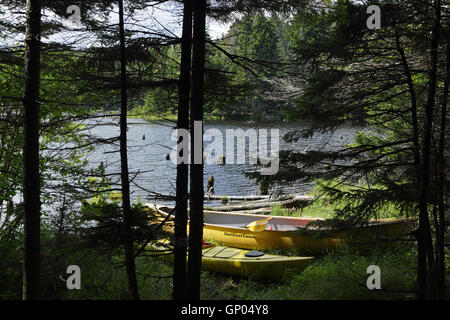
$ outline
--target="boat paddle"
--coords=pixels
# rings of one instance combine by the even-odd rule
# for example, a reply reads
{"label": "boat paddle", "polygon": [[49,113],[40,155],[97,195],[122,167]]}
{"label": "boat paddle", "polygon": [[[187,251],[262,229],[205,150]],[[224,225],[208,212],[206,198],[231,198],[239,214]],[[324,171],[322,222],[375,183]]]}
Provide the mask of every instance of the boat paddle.
{"label": "boat paddle", "polygon": [[271,216],[270,218],[266,218],[254,221],[246,225],[245,227],[254,232],[260,232],[265,230],[268,223],[272,218]]}

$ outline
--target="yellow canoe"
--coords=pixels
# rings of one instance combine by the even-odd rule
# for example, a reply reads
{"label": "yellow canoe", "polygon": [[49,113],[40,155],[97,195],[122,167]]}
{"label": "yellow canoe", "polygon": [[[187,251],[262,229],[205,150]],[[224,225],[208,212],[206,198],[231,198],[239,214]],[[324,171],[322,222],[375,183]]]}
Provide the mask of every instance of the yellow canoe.
{"label": "yellow canoe", "polygon": [[[204,210],[204,217],[203,238],[207,241],[214,241],[228,246],[240,248],[264,250],[278,248],[298,248],[313,253],[334,249],[346,242],[353,241],[360,243],[376,241],[387,238],[396,238],[413,231],[416,227],[416,219],[376,220],[367,225],[353,229],[326,232],[321,235],[321,230],[310,230],[304,227],[309,223],[321,219],[262,215],[239,213],[232,213]],[[148,204],[149,209],[165,218],[172,212],[173,207]],[[260,219],[268,219],[265,229],[261,231],[253,231],[245,227]],[[298,231],[299,229],[308,230],[313,232],[303,233]],[[174,226],[169,224],[166,228],[170,231]]]}
{"label": "yellow canoe", "polygon": [[[268,254],[229,247],[209,243],[203,247],[202,254],[202,269],[214,272],[237,276],[250,277],[257,279],[282,280],[288,273],[299,273],[305,269],[311,262],[315,258],[311,257],[292,257]],[[173,261],[173,255],[164,255],[164,258]]]}

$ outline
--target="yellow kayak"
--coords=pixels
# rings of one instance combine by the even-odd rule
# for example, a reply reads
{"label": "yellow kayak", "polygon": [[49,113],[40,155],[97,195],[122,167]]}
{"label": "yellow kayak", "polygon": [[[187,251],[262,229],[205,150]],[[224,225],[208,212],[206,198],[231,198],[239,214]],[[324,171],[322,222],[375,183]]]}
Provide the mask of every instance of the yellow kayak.
{"label": "yellow kayak", "polygon": [[[278,248],[284,248],[288,249],[297,248],[313,253],[334,249],[347,241],[370,242],[386,238],[396,238],[413,231],[416,227],[416,219],[376,220],[367,225],[355,229],[334,231],[328,231],[320,236],[320,230],[311,230],[305,227],[308,223],[323,219],[315,218],[309,218],[274,216],[239,213],[232,213],[204,210],[204,217],[203,238],[207,241],[218,242],[227,246],[248,249],[264,250]],[[173,207],[148,204],[149,210],[159,215],[164,219],[172,212]],[[173,231],[173,223],[166,226],[166,230]],[[312,231],[307,233],[300,233],[298,229]]]}
{"label": "yellow kayak", "polygon": [[235,248],[215,245],[211,247],[203,249],[202,266],[204,269],[226,274],[262,279],[281,280],[288,272],[299,273],[305,269],[313,259],[313,257],[291,257],[267,254],[256,251],[251,251]]}
{"label": "yellow kayak", "polygon": [[[268,254],[257,251],[252,251],[216,245],[217,244],[209,243],[203,247],[202,254],[202,269],[230,275],[246,277],[251,277],[257,279],[281,280],[289,273],[299,273],[305,269],[314,258],[312,257],[292,257]],[[163,255],[167,259],[173,260],[173,255]]]}

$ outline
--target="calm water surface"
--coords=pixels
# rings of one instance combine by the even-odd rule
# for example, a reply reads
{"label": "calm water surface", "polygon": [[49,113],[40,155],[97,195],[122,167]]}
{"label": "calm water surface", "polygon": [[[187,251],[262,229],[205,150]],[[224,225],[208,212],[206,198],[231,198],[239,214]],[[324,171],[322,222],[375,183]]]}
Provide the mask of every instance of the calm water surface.
{"label": "calm water surface", "polygon": [[[174,125],[172,122],[149,122],[138,119],[130,119],[128,133],[128,153],[130,177],[134,177],[133,173],[140,172],[134,179],[135,184],[131,185],[131,197],[134,202],[140,197],[142,201],[147,201],[148,191],[166,194],[175,194],[176,165],[170,160],[166,160],[167,155],[171,153],[171,149],[176,146],[176,142],[171,140],[171,136]],[[293,124],[264,122],[258,123],[251,123],[235,121],[205,122],[204,130],[211,128],[219,129],[223,133],[225,153],[225,129],[268,129],[272,128],[280,130],[280,150],[288,148],[302,151],[307,150],[334,150],[345,144],[353,142],[353,137],[357,129],[350,127],[344,127],[339,129],[332,134],[316,134],[309,139],[298,141],[295,145],[286,143],[281,139],[283,135],[292,130],[306,128],[306,124],[298,123]],[[211,175],[215,177],[215,193],[219,195],[254,195],[259,194],[259,186],[253,181],[247,178],[243,173],[249,171],[254,171],[257,167],[246,162],[246,164],[229,164],[221,165],[213,164],[204,166],[204,186]],[[106,173],[120,173],[120,157],[117,145],[99,145],[88,157],[92,166],[98,166],[102,161],[106,168]],[[89,130],[91,134],[99,138],[112,138],[119,135],[118,117],[111,119],[103,119],[100,125]],[[311,184],[296,184],[291,186],[277,187],[270,191],[305,193],[311,188]],[[119,175],[114,181],[120,184]],[[210,142],[205,141],[203,146],[207,146]]]}

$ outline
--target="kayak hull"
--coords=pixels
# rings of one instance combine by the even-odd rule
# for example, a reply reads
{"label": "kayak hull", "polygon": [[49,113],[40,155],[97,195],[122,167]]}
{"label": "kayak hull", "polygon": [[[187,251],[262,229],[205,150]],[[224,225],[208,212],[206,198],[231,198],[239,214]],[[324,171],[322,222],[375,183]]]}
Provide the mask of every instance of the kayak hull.
{"label": "kayak hull", "polygon": [[[288,217],[218,212],[205,210],[204,217],[203,238],[207,241],[213,241],[228,246],[246,249],[266,250],[279,248],[292,249],[300,249],[307,252],[318,253],[335,249],[345,244],[354,242],[363,243],[370,243],[384,239],[395,239],[411,232],[416,229],[416,219],[390,220],[379,220],[373,224],[349,230],[329,232],[324,232],[317,230],[310,230],[306,233],[297,231],[298,228],[302,229],[306,224],[319,219]],[[266,230],[260,231],[253,231],[244,227],[249,222],[271,217]],[[170,212],[170,207],[148,205],[165,219]],[[173,223],[166,225],[166,230],[173,232]],[[230,221],[239,223],[226,223]],[[217,224],[212,223],[217,220]]]}
{"label": "kayak hull", "polygon": [[290,273],[301,273],[312,261],[314,257],[291,257],[266,254],[260,257],[246,257],[247,250],[221,246],[214,246],[214,247],[203,250],[202,263],[202,268],[206,270],[237,276],[250,277],[258,279],[281,280]]}
{"label": "kayak hull", "polygon": [[[202,249],[202,269],[228,275],[244,277],[248,277],[261,280],[272,280],[279,281],[291,274],[298,274],[304,270],[313,261],[314,257],[291,257],[261,253],[261,256],[253,257],[248,257],[244,255],[250,251],[247,250],[213,244],[209,244]],[[165,261],[173,262],[173,254],[160,255]],[[154,249],[167,249],[157,246],[150,246]]]}
{"label": "kayak hull", "polygon": [[228,246],[239,247],[237,248],[266,250],[280,248],[291,249],[298,248],[310,252],[317,252],[335,248],[343,244],[344,240],[337,235],[329,236],[325,238],[315,239],[311,237],[288,231],[280,231],[266,230],[258,232],[239,228],[234,228],[210,225],[205,225],[203,229],[203,236],[205,240],[218,242]]}

